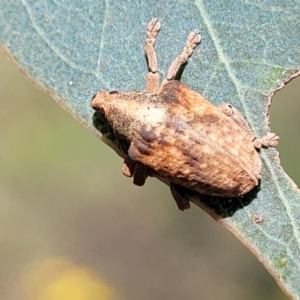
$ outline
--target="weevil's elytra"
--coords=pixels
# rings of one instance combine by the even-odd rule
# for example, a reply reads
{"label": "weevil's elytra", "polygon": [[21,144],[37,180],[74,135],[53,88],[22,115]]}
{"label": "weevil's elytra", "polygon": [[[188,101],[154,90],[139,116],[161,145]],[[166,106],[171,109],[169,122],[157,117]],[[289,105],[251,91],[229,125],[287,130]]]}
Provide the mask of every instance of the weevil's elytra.
{"label": "weevil's elytra", "polygon": [[213,105],[198,93],[192,90],[180,82],[174,79],[182,65],[186,62],[196,46],[200,43],[201,37],[198,29],[189,34],[183,51],[175,58],[168,71],[166,78],[159,85],[159,78],[156,55],[154,48],[155,40],[161,25],[155,17],[147,25],[147,35],[145,49],[149,69],[145,92],[124,92],[113,91],[109,92],[99,91],[92,101],[92,107],[104,115],[125,158],[122,169],[124,175],[132,178],[135,185],[144,185],[147,176],[156,175],[169,181],[171,192],[181,211],[190,207],[189,201],[184,198],[184,189],[207,195],[225,197],[236,197],[246,194],[260,183],[262,165],[257,150],[262,147],[273,147],[277,145],[279,137],[271,133],[260,139],[256,138],[251,128],[240,112],[230,104],[223,104],[217,107]]}

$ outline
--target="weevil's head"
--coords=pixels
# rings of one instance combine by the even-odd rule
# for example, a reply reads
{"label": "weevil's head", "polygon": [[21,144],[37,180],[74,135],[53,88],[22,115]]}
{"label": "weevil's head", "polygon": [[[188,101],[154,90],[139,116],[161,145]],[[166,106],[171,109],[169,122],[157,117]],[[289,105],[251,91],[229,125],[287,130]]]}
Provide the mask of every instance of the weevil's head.
{"label": "weevil's head", "polygon": [[109,104],[110,106],[111,101],[117,97],[119,93],[118,91],[112,91],[108,92],[104,91],[100,91],[94,95],[91,101],[91,105],[93,109],[99,112],[104,115],[104,116],[108,114]]}
{"label": "weevil's head", "polygon": [[[91,103],[92,108],[96,111],[93,118],[94,120],[94,125],[97,129],[102,132],[102,128],[108,124],[112,130],[120,136],[126,137],[129,131],[130,125],[135,116],[136,115],[132,115],[132,111],[131,106],[136,107],[135,105],[134,96],[132,96],[132,93],[124,93],[116,91],[112,91],[108,92],[104,91],[100,91],[93,96]],[[102,127],[100,130],[99,123]]]}
{"label": "weevil's head", "polygon": [[102,134],[102,141],[103,141],[112,148],[120,155],[125,155],[122,151],[118,140],[115,135],[115,131],[110,123],[107,118],[110,112],[110,105],[112,101],[114,95],[120,94],[116,90],[109,93],[104,91],[100,91],[94,95],[91,101],[91,106],[95,111],[93,115],[93,124],[96,129]]}

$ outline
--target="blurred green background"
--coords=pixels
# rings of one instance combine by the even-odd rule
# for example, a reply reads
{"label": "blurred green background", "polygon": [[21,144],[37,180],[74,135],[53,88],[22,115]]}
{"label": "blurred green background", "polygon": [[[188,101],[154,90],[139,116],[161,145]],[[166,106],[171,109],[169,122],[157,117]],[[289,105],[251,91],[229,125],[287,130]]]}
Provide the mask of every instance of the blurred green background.
{"label": "blurred green background", "polygon": [[[224,300],[249,299],[287,299],[264,268],[254,257],[235,237],[193,204],[191,209],[183,213],[179,211],[166,186],[154,179],[149,179],[143,188],[135,187],[130,180],[121,174],[121,159],[110,149],[54,102],[51,98],[35,88],[2,53],[0,59],[0,207],[0,299],[72,300],[95,299],[190,299],[220,299]],[[281,137],[279,149],[283,167],[297,184],[300,179],[300,168],[298,160],[300,141],[298,130],[300,123],[300,78],[294,80],[275,96],[271,110],[271,129]]]}

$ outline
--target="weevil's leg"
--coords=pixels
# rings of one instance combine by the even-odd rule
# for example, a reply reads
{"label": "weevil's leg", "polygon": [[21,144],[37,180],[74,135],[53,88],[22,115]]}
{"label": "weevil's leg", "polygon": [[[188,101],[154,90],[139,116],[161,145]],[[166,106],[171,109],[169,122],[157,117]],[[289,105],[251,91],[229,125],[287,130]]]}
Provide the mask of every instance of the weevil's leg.
{"label": "weevil's leg", "polygon": [[171,193],[176,202],[179,209],[179,210],[183,211],[190,208],[190,204],[188,200],[186,199],[182,190],[180,186],[176,184],[171,182],[170,185],[170,187]]}
{"label": "weevil's leg", "polygon": [[133,183],[138,186],[142,186],[144,185],[146,180],[148,176],[148,173],[145,167],[141,164],[137,162],[136,164],[135,162],[133,177]]}
{"label": "weevil's leg", "polygon": [[152,20],[148,23],[147,28],[147,33],[146,44],[144,48],[144,49],[148,62],[149,71],[147,75],[146,84],[146,91],[149,92],[153,93],[157,93],[159,88],[159,76],[157,66],[157,59],[155,49],[154,50],[155,39],[161,26],[157,18],[152,18]]}
{"label": "weevil's leg", "polygon": [[138,186],[143,186],[148,176],[148,173],[145,167],[141,164],[132,160],[128,157],[127,156],[124,160],[122,167],[122,174],[127,177],[133,177],[133,183]]}
{"label": "weevil's leg", "polygon": [[135,144],[139,144],[138,140],[133,139],[133,141],[129,147],[127,147],[126,152],[124,152],[128,155],[126,155],[123,163],[122,170],[123,175],[124,175],[128,177],[133,177],[133,182],[134,184],[139,186],[143,186],[148,176],[148,172],[146,168],[143,164],[139,162],[139,157],[141,154]]}
{"label": "weevil's leg", "polygon": [[187,39],[186,44],[183,50],[175,59],[172,63],[168,71],[167,76],[162,83],[160,89],[161,90],[164,85],[168,82],[174,79],[178,71],[183,64],[187,62],[188,58],[192,55],[194,48],[200,43],[201,39],[200,31],[199,30],[195,30],[189,34]]}
{"label": "weevil's leg", "polygon": [[279,136],[278,136],[274,133],[269,132],[267,135],[259,139],[256,138],[253,142],[254,147],[258,149],[262,147],[273,147],[277,146],[279,140]]}
{"label": "weevil's leg", "polygon": [[234,107],[230,104],[226,103],[219,105],[219,107],[223,113],[227,115],[228,116],[239,125],[242,129],[246,131],[253,142],[253,146],[258,149],[262,147],[275,147],[278,143],[279,138],[276,134],[272,133],[268,133],[265,137],[258,139],[253,132],[250,126],[241,113]]}
{"label": "weevil's leg", "polygon": [[122,167],[122,174],[127,177],[132,177],[134,173],[134,168],[135,162],[133,162],[128,156],[126,157],[125,157]]}

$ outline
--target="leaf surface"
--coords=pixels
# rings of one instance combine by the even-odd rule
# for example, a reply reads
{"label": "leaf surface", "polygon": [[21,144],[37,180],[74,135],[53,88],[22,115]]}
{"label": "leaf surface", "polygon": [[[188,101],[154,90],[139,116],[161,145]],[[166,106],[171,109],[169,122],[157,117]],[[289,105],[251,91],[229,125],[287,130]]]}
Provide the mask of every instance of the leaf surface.
{"label": "leaf surface", "polygon": [[[268,130],[268,119],[267,115],[271,93],[292,77],[298,75],[300,66],[300,4],[299,0],[273,1],[200,0],[190,1],[97,1],[93,0],[75,1],[40,1],[26,0],[18,1],[0,0],[0,40],[4,48],[36,85],[46,90],[65,108],[74,116],[92,130],[93,111],[90,106],[90,99],[99,89],[128,91],[144,90],[147,67],[143,51],[146,24],[154,16],[158,17],[162,25],[156,44],[160,75],[164,77],[171,62],[183,47],[188,33],[197,28],[201,30],[202,40],[186,67],[180,80],[216,104],[228,101],[242,112],[258,136],[264,136]],[[298,189],[281,168],[277,151],[273,149],[262,149],[263,171],[261,189],[251,203],[227,218],[218,218],[220,222],[236,234],[258,257],[273,275],[286,293],[296,299],[300,299],[300,197]]]}

